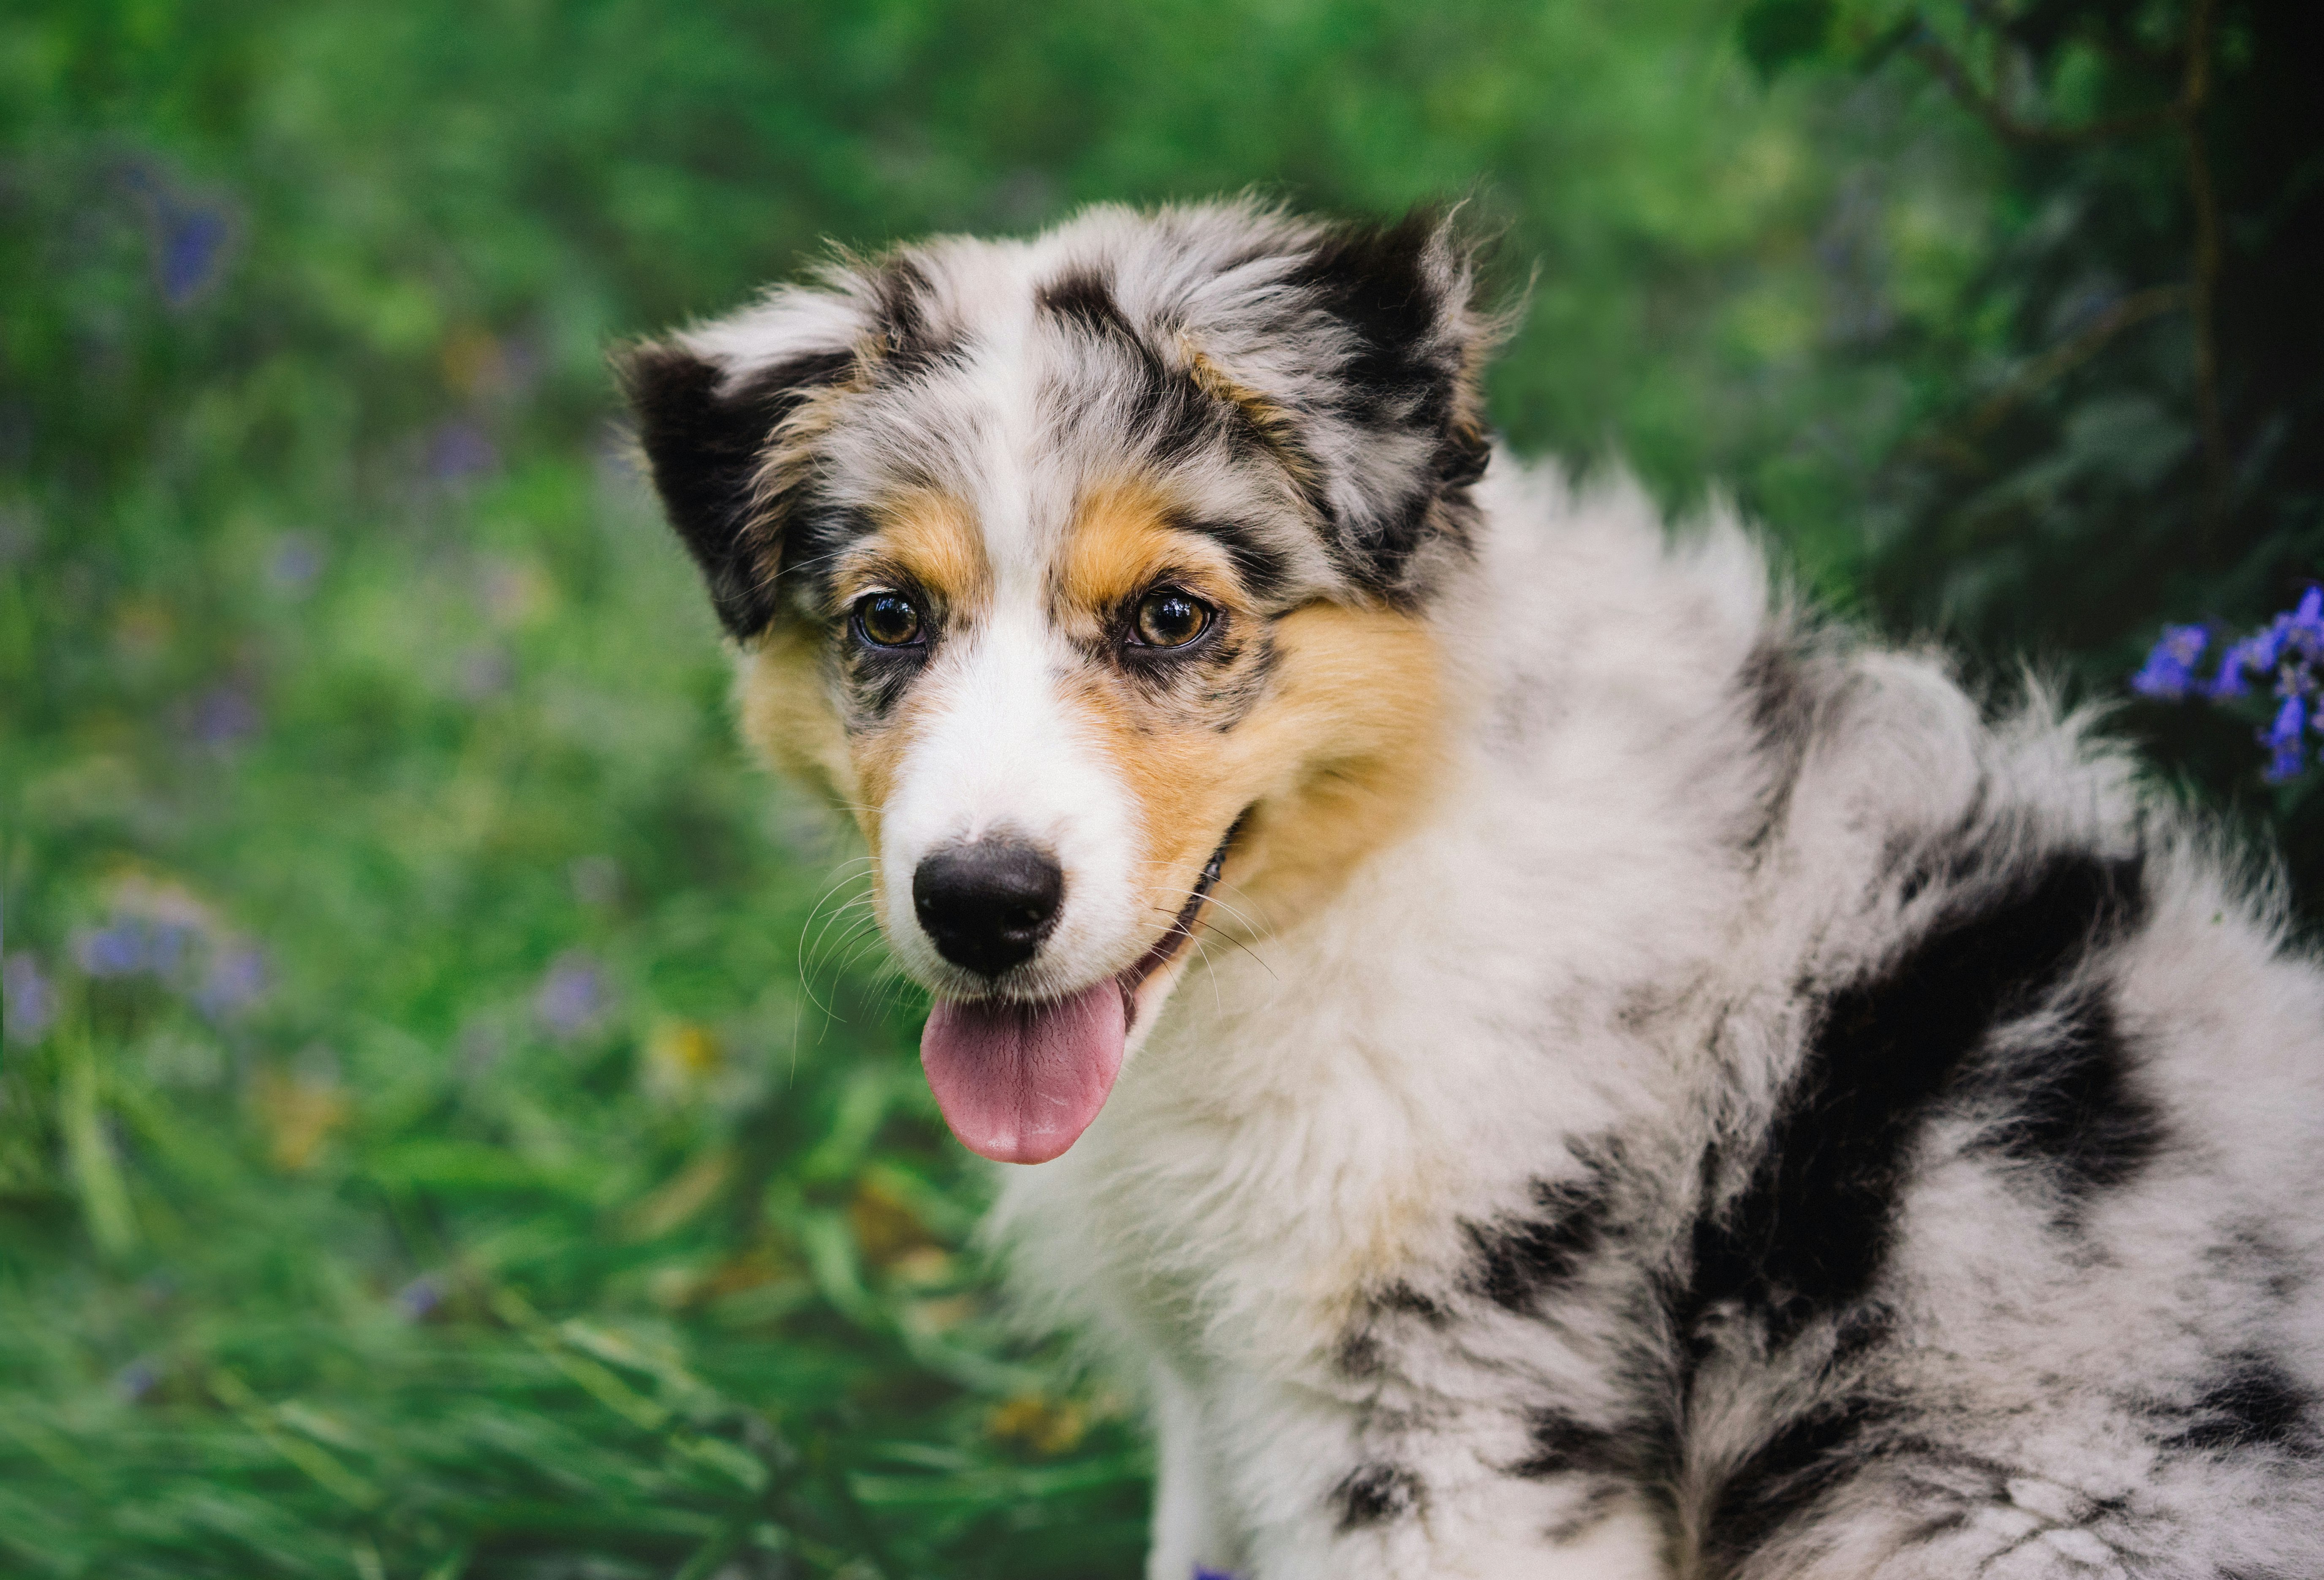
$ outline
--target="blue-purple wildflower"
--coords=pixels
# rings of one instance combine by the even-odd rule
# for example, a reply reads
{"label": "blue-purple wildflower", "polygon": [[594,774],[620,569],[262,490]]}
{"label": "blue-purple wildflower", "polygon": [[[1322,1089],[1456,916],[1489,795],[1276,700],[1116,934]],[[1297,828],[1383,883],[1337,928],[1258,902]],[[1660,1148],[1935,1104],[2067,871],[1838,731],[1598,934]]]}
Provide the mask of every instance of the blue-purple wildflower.
{"label": "blue-purple wildflower", "polygon": [[189,728],[193,738],[203,745],[220,748],[230,747],[256,735],[264,721],[258,705],[246,691],[232,684],[215,687],[197,699],[190,709]]}
{"label": "blue-purple wildflower", "polygon": [[2262,743],[2269,748],[2271,757],[2266,776],[2275,782],[2296,776],[2306,767],[2304,734],[2308,720],[2305,699],[2295,695],[2284,698],[2273,723],[2261,735]]}
{"label": "blue-purple wildflower", "polygon": [[2209,632],[2200,625],[2168,626],[2144,666],[2130,680],[2131,689],[2138,695],[2158,699],[2176,699],[2185,696],[2195,684],[2193,671],[2209,644]]}
{"label": "blue-purple wildflower", "polygon": [[392,1302],[399,1315],[408,1321],[416,1323],[427,1321],[437,1314],[444,1303],[445,1291],[441,1281],[432,1275],[421,1275],[404,1285],[392,1298]]}
{"label": "blue-purple wildflower", "polygon": [[2269,753],[2264,777],[2279,783],[2296,777],[2310,766],[2310,733],[2324,733],[2324,710],[2316,701],[2324,684],[2324,588],[2310,587],[2293,610],[2279,614],[2265,627],[2221,648],[2218,670],[2206,681],[2196,671],[2213,643],[2208,629],[2194,625],[2167,626],[2141,668],[2129,680],[2134,694],[2160,701],[2199,696],[2215,703],[2231,703],[2254,695],[2256,684],[2270,683],[2277,703],[2271,721],[2255,733]]}
{"label": "blue-purple wildflower", "polygon": [[230,235],[226,215],[207,207],[161,207],[155,234],[156,262],[163,293],[172,306],[183,306],[196,297],[214,277]]}
{"label": "blue-purple wildflower", "polygon": [[312,589],[323,568],[322,554],[313,541],[300,533],[288,533],[280,539],[267,563],[267,575],[272,583],[292,597],[302,597]]}
{"label": "blue-purple wildflower", "polygon": [[90,977],[102,978],[146,974],[167,977],[176,972],[195,931],[184,923],[137,915],[122,915],[102,929],[81,932],[74,940],[74,955],[82,970]]}
{"label": "blue-purple wildflower", "polygon": [[233,223],[226,208],[186,193],[156,170],[139,164],[126,171],[126,184],[139,198],[148,223],[157,280],[164,299],[173,308],[183,308],[196,299],[219,276],[233,236]]}
{"label": "blue-purple wildflower", "polygon": [[539,1017],[552,1033],[560,1037],[572,1037],[593,1027],[610,1008],[611,996],[598,967],[586,956],[576,951],[561,956],[549,969],[535,996],[534,1007]]}
{"label": "blue-purple wildflower", "polygon": [[425,465],[429,476],[440,482],[456,482],[491,470],[498,464],[497,450],[482,427],[471,419],[456,418],[440,425],[429,436]]}
{"label": "blue-purple wildflower", "polygon": [[55,1013],[54,993],[35,956],[20,951],[0,960],[0,1021],[5,1021],[5,1040],[28,1045],[38,1042],[53,1021]]}
{"label": "blue-purple wildflower", "polygon": [[193,997],[196,1007],[213,1021],[235,1015],[254,1003],[265,991],[270,979],[264,955],[256,948],[244,945],[227,948],[214,955]]}
{"label": "blue-purple wildflower", "polygon": [[156,1392],[162,1380],[161,1372],[151,1359],[139,1357],[117,1370],[111,1381],[111,1390],[121,1401],[133,1405],[143,1402]]}

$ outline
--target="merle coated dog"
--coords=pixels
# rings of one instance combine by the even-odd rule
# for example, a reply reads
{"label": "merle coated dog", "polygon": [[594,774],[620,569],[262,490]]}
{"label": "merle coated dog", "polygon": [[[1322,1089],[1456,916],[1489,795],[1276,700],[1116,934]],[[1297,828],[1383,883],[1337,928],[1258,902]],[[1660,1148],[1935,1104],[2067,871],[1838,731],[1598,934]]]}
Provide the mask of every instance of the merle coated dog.
{"label": "merle coated dog", "polygon": [[1092,1335],[1146,1389],[1160,1442],[1154,1577],[1699,1576],[2284,1577],[2324,1575],[2324,974],[2285,946],[2279,905],[2111,749],[2040,696],[1989,717],[1932,654],[1877,648],[1797,613],[1731,520],[1671,534],[1633,486],[1582,490],[1494,446],[1477,389],[1497,323],[1475,303],[1471,253],[1445,222],[1336,225],[1244,203],[1088,212],[1030,241],[939,240],[833,266],[738,313],[630,350],[623,366],[654,481],[736,647],[747,734],[853,813],[872,854],[872,900],[899,963],[934,995],[923,1059],[954,1134],[1005,1169],[994,1225],[1029,1309]]}

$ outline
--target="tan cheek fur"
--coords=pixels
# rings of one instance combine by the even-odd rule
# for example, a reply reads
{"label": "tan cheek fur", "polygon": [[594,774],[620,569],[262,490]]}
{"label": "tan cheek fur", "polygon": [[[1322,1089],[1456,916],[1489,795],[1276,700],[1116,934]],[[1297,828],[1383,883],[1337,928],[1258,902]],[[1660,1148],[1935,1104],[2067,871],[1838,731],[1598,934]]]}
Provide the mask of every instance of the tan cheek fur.
{"label": "tan cheek fur", "polygon": [[822,659],[823,640],[817,633],[783,624],[769,630],[743,652],[737,676],[737,695],[742,736],[767,761],[806,782],[837,804],[853,807],[860,801],[858,776],[847,736],[828,691]]}
{"label": "tan cheek fur", "polygon": [[1139,881],[1158,927],[1176,914],[1210,853],[1246,807],[1252,813],[1226,865],[1224,890],[1207,923],[1242,939],[1293,922],[1332,896],[1355,861],[1404,828],[1438,785],[1445,754],[1439,656],[1434,638],[1420,621],[1399,613],[1314,605],[1286,615],[1274,626],[1278,661],[1265,700],[1231,730],[1160,726],[1139,699],[1097,675],[1087,676],[1075,701],[1139,808],[1148,842]]}
{"label": "tan cheek fur", "polygon": [[[916,687],[892,717],[850,735],[826,672],[826,634],[814,628],[786,624],[768,632],[745,654],[737,684],[743,736],[772,763],[809,784],[855,817],[875,861],[880,850],[880,816],[919,723],[942,703],[924,685]],[[879,511],[880,528],[854,550],[835,583],[844,603],[876,579],[882,565],[901,569],[934,595],[954,628],[973,619],[990,599],[991,570],[973,518],[964,503],[939,494],[912,494]]]}
{"label": "tan cheek fur", "polygon": [[[1231,889],[1208,922],[1234,936],[1286,924],[1330,897],[1354,861],[1402,828],[1434,787],[1443,755],[1441,662],[1434,639],[1421,620],[1395,611],[1314,604],[1284,616],[1272,628],[1278,660],[1265,699],[1230,731],[1177,722],[1102,671],[1085,674],[1074,700],[1139,807],[1148,844],[1139,877],[1145,903],[1162,926],[1176,914],[1209,855],[1244,808],[1254,809],[1224,874]],[[1166,499],[1133,482],[1093,492],[1082,510],[1061,565],[1057,589],[1066,618],[1090,621],[1148,584],[1165,567],[1185,576],[1238,620],[1259,618],[1238,603],[1238,586],[1226,555],[1212,539],[1170,529]]]}
{"label": "tan cheek fur", "polygon": [[1231,801],[1254,809],[1226,868],[1230,902],[1250,920],[1222,913],[1213,922],[1231,936],[1288,924],[1331,897],[1355,862],[1406,827],[1439,785],[1447,758],[1443,674],[1436,639],[1421,620],[1395,611],[1316,604],[1296,611],[1276,622],[1278,665],[1266,700],[1219,744],[1218,776],[1234,786]]}
{"label": "tan cheek fur", "polygon": [[[1068,702],[1079,711],[1139,809],[1147,846],[1137,879],[1156,932],[1176,917],[1203,864],[1245,803],[1232,776],[1220,774],[1222,736],[1207,726],[1173,718],[1109,669],[1092,666],[1073,682]],[[1130,482],[1091,491],[1079,511],[1054,585],[1060,618],[1084,636],[1098,632],[1108,616],[1167,573],[1225,610],[1228,620],[1256,618],[1239,600],[1239,588],[1223,549],[1207,537],[1170,528],[1167,499],[1145,485]]]}

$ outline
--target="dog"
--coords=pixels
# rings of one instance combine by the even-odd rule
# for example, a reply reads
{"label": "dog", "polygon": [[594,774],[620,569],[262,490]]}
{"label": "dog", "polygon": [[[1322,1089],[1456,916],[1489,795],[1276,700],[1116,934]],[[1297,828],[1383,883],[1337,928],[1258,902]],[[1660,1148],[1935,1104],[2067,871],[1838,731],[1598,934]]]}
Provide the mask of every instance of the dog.
{"label": "dog", "polygon": [[1415,1577],[2240,1577],[2324,1575],[2324,975],[2292,948],[2273,880],[2139,779],[2130,758],[2041,690],[1988,712],[1932,652],[1886,648],[1802,611],[1727,511],[1673,534],[1635,483],[1575,484],[1497,446],[1479,391],[1499,332],[1456,215],[1353,225],[1233,202],[1085,212],[1028,242],[948,238],[836,262],[732,316],[627,348],[621,365],[652,480],[735,648],[744,732],[853,813],[872,858],[872,901],[901,967],[932,993],[923,1064],[951,1131],[1003,1170],[991,1227],[1028,1309],[1085,1334],[1143,1387],[1159,1442],[1152,1580]]}

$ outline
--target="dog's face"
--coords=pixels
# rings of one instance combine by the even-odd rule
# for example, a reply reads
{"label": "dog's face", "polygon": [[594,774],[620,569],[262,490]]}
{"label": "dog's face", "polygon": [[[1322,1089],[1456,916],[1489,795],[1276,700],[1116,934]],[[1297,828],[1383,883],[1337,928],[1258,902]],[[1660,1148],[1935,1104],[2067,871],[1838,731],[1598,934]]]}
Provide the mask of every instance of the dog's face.
{"label": "dog's face", "polygon": [[1438,758],[1438,657],[1425,615],[1431,583],[1468,539],[1468,489],[1488,458],[1473,379],[1486,335],[1471,310],[1469,259],[1443,226],[1417,217],[1392,229],[1326,227],[1241,204],[1137,214],[1102,208],[1028,243],[946,240],[827,271],[819,288],[783,288],[751,311],[631,352],[624,370],[657,485],[742,653],[744,726],[763,750],[816,780],[858,819],[874,859],[873,905],[897,956],[937,997],[923,1047],[928,1076],[956,1135],[985,1156],[1030,1163],[1059,1155],[1084,1131],[1209,927],[1248,937],[1310,906],[1425,796]]}

